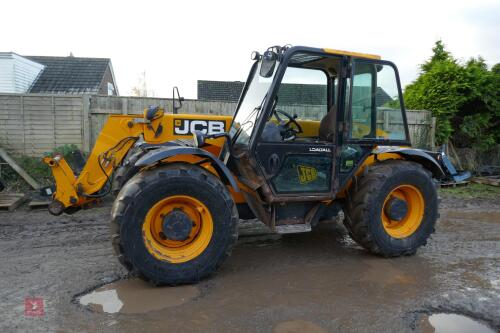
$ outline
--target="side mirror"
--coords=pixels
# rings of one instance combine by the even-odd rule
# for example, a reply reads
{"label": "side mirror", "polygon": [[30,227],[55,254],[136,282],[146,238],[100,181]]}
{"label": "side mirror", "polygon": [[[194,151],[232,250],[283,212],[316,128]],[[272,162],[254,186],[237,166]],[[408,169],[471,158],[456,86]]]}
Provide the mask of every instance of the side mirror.
{"label": "side mirror", "polygon": [[182,102],[184,101],[184,97],[181,97],[179,91],[178,87],[175,86],[173,89],[173,99],[172,97],[173,105],[173,114],[177,114],[177,112],[182,106]]}
{"label": "side mirror", "polygon": [[269,50],[264,53],[262,57],[262,61],[260,71],[260,76],[267,78],[272,76],[273,75],[278,56],[277,55],[274,51]]}

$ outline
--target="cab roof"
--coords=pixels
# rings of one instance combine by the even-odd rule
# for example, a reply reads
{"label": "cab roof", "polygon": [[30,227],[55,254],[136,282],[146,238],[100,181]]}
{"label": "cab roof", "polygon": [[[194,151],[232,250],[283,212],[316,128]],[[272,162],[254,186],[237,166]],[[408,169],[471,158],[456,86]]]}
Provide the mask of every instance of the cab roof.
{"label": "cab roof", "polygon": [[356,58],[360,58],[377,60],[381,60],[381,56],[373,54],[341,50],[328,48],[318,48],[303,46],[294,46],[286,45],[280,49],[288,53],[303,52],[324,53],[341,56],[346,56]]}
{"label": "cab roof", "polygon": [[349,56],[357,58],[363,58],[380,60],[382,56],[371,54],[363,53],[347,51],[332,49],[328,48],[324,48],[323,51],[330,54],[341,55]]}

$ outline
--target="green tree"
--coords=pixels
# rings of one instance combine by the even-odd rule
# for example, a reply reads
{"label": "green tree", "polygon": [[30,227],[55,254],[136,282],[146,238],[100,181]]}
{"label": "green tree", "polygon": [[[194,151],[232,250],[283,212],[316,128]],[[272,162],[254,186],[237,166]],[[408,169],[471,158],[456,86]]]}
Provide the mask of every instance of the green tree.
{"label": "green tree", "polygon": [[459,63],[446,49],[442,41],[437,41],[433,49],[433,54],[429,60],[422,64],[420,76],[412,83],[406,87],[404,94],[406,104],[409,109],[423,109],[430,110],[437,119],[436,139],[438,143],[444,143],[451,139],[459,147],[473,146],[486,149],[497,143],[500,137],[498,128],[500,116],[499,104],[500,78],[500,64],[495,65],[489,71],[484,60],[480,57],[476,59],[472,58],[464,64]]}
{"label": "green tree", "polygon": [[435,45],[432,50],[433,54],[429,60],[420,66],[423,73],[429,72],[430,71],[434,64],[446,61],[456,62],[455,61],[449,52],[445,50],[445,46],[443,42],[441,40],[437,40],[439,41],[436,41]]}
{"label": "green tree", "polygon": [[456,130],[452,138],[455,144],[462,147],[471,146],[475,146],[482,149],[486,149],[496,144],[500,137],[500,133],[498,128],[500,116],[499,100],[500,76],[493,71],[489,71],[485,62],[482,58],[468,60],[464,67],[466,74],[467,90],[465,95],[466,99],[452,119],[453,125]]}

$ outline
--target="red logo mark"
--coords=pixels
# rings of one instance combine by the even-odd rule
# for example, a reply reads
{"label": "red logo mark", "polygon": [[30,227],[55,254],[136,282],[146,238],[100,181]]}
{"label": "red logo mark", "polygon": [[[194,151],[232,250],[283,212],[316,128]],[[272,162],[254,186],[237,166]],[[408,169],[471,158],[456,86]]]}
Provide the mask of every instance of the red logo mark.
{"label": "red logo mark", "polygon": [[42,316],[44,315],[44,302],[43,298],[25,298],[25,316],[29,316],[33,317]]}

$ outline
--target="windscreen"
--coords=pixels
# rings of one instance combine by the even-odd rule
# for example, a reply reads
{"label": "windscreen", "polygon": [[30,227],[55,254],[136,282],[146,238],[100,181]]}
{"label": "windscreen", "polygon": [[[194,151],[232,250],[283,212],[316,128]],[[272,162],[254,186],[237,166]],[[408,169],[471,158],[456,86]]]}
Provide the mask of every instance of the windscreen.
{"label": "windscreen", "polygon": [[[247,86],[248,87],[244,95],[236,112],[230,131],[230,135],[233,140],[233,144],[240,145],[248,145],[250,138],[255,126],[255,122],[261,111],[267,92],[268,92],[276,71],[275,69],[271,77],[265,78],[259,75],[261,62],[258,62],[253,69],[253,73]],[[276,69],[279,66],[275,66]]]}

